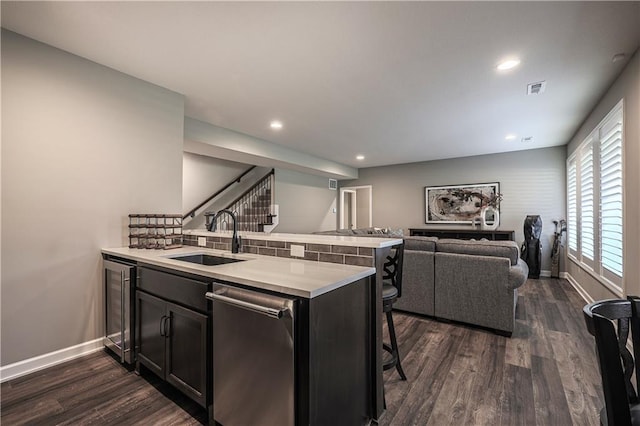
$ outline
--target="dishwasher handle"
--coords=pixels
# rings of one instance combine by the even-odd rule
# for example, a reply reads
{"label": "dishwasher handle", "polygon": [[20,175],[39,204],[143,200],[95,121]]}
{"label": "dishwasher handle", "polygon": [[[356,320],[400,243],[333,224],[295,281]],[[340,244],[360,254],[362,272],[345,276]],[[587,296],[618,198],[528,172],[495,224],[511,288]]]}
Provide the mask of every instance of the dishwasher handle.
{"label": "dishwasher handle", "polygon": [[235,306],[261,314],[277,319],[281,319],[288,310],[290,309],[286,307],[278,309],[267,307],[239,299],[226,296],[217,292],[206,292],[205,297],[211,300],[216,300]]}

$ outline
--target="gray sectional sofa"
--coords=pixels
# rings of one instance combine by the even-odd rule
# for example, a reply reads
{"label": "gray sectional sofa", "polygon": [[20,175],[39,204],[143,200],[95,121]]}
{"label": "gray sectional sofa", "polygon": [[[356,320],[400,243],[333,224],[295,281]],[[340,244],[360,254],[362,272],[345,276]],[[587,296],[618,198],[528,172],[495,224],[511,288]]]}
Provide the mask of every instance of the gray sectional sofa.
{"label": "gray sectional sofa", "polygon": [[402,297],[395,302],[394,309],[491,328],[503,334],[509,335],[513,332],[515,321],[515,310],[517,299],[517,289],[525,283],[528,275],[528,265],[519,258],[519,250],[517,244],[511,241],[471,241],[451,239],[439,239],[432,237],[403,237],[405,241],[402,293]]}
{"label": "gray sectional sofa", "polygon": [[511,335],[514,329],[517,298],[517,289],[525,283],[528,276],[528,266],[519,256],[519,247],[514,241],[500,241],[445,239],[440,239],[433,237],[404,237],[401,230],[394,230],[386,228],[363,228],[361,229],[345,229],[321,232],[317,234],[365,236],[370,237],[402,237],[404,241],[404,251],[402,289],[402,295],[394,304],[394,309],[490,328],[502,334]]}

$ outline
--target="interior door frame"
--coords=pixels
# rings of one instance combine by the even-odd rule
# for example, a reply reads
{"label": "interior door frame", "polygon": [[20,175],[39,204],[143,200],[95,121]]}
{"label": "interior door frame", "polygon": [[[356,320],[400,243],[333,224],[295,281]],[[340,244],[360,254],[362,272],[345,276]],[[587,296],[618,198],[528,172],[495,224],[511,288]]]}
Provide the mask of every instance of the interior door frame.
{"label": "interior door frame", "polygon": [[[361,186],[356,186],[340,188],[340,229],[345,229],[344,218],[343,214],[345,202],[345,197],[347,193],[354,193],[354,202],[352,206],[351,213],[351,221],[361,228],[363,227],[372,227],[372,185],[363,185]],[[369,189],[368,206],[369,207],[368,224],[365,226],[357,223],[357,206],[356,208],[357,190],[361,189]]]}

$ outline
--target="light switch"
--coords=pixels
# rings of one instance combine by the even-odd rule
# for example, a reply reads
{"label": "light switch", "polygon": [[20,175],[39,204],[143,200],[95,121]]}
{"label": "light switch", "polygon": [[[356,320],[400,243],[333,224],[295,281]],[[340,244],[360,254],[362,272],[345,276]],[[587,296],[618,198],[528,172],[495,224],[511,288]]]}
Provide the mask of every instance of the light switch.
{"label": "light switch", "polygon": [[292,244],[290,247],[290,252],[291,256],[300,257],[304,257],[305,249],[306,248],[302,245],[296,245]]}
{"label": "light switch", "polygon": [[205,247],[206,245],[206,237],[198,237],[198,246]]}

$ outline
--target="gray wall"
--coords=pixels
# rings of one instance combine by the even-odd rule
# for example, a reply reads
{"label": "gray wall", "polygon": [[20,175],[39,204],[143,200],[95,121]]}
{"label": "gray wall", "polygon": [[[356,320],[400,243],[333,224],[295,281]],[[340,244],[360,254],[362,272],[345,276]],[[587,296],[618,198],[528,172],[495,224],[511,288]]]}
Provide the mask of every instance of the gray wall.
{"label": "gray wall", "polygon": [[370,208],[371,188],[360,188],[356,190],[356,198],[357,212],[356,210],[357,218],[357,226],[360,228],[367,227],[369,226]]}
{"label": "gray wall", "polygon": [[[571,141],[568,147],[568,154],[572,154],[579,145],[620,100],[624,98],[624,243],[624,277],[623,290],[625,295],[640,295],[640,238],[640,83],[640,51],[637,51],[621,74],[592,111]],[[585,290],[595,300],[618,297],[586,271],[569,259],[568,264],[568,272]]]}
{"label": "gray wall", "polygon": [[551,270],[549,257],[554,228],[552,221],[565,217],[565,162],[566,158],[565,147],[541,149],[398,165],[360,169],[360,179],[339,182],[341,187],[365,185],[373,185],[373,226],[380,227],[405,228],[425,227],[425,202],[424,187],[489,182],[499,182],[503,200],[501,204],[500,229],[516,230],[516,241],[520,244],[523,240],[523,222],[526,216],[532,214],[541,215],[543,222],[543,241],[542,270]]}
{"label": "gray wall", "polygon": [[284,169],[276,169],[275,198],[276,202],[279,206],[280,225],[273,232],[284,233],[308,233],[318,231],[335,229],[336,215],[333,211],[336,206],[337,191],[328,189],[328,178]]}
{"label": "gray wall", "polygon": [[134,212],[160,212],[179,213],[181,208],[182,155],[184,107],[183,96],[51,47],[3,30],[2,35],[2,188],[1,328],[2,334],[1,364],[5,365],[96,339],[103,334],[103,298],[100,248],[127,245],[127,214]]}

